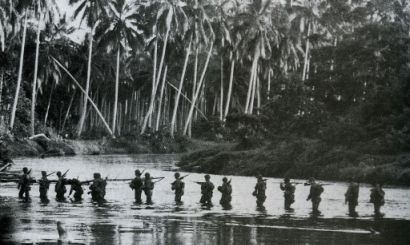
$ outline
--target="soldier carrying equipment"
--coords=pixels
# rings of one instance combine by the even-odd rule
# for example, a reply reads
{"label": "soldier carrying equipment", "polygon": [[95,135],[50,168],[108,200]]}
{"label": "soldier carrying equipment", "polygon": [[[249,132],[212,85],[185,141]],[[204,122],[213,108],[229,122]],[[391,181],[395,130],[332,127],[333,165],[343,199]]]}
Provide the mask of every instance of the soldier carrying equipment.
{"label": "soldier carrying equipment", "polygon": [[175,180],[175,181],[171,183],[171,190],[173,190],[175,194],[175,201],[177,204],[181,204],[182,202],[182,200],[181,199],[184,193],[184,191],[185,183],[181,180],[185,177],[189,175],[187,175],[182,177],[180,177],[180,172],[179,174],[178,172],[174,174]]}
{"label": "soldier carrying equipment", "polygon": [[100,203],[105,201],[104,196],[105,198],[106,190],[106,180],[102,179],[100,173],[94,173],[93,178],[94,178],[93,182],[89,187],[92,198],[93,201],[96,202]]}
{"label": "soldier carrying equipment", "polygon": [[[58,201],[64,201],[65,199],[64,194],[65,196],[66,190],[66,186],[65,188],[66,180],[64,177],[64,174],[63,176],[59,170],[56,174],[58,178],[58,179],[55,185],[56,199]],[[67,172],[66,170],[65,175]]]}
{"label": "soldier carrying equipment", "polygon": [[324,189],[321,184],[316,183],[315,179],[312,177],[310,178],[308,183],[309,183],[311,187],[310,188],[310,192],[306,200],[308,201],[311,200],[312,204],[312,212],[315,214],[320,214],[319,207],[319,205],[321,201],[321,197],[320,197],[324,190]]}
{"label": "soldier carrying equipment", "polygon": [[225,208],[230,206],[230,203],[232,199],[231,193],[232,195],[232,187],[230,183],[231,181],[232,180],[228,181],[228,180],[225,176],[222,180],[223,182],[221,186],[218,186],[218,191],[220,191],[222,195],[220,200],[220,204]]}
{"label": "soldier carrying equipment", "polygon": [[384,195],[385,197],[385,193],[382,188],[382,184],[376,183],[374,185],[373,183],[373,188],[371,190],[370,198],[370,202],[373,203],[374,207],[374,212],[376,216],[383,216],[383,212],[382,214],[380,211],[381,206],[383,206],[385,202]]}
{"label": "soldier carrying equipment", "polygon": [[352,179],[345,194],[345,204],[348,204],[349,214],[349,215],[353,217],[357,217],[358,215],[355,209],[358,204],[359,188],[359,184]]}
{"label": "soldier carrying equipment", "polygon": [[71,186],[70,190],[69,195],[71,195],[73,191],[74,193],[73,198],[74,196],[74,202],[78,202],[82,201],[82,196],[84,192],[82,187],[82,183],[77,179],[73,179],[68,182],[72,185]]}
{"label": "soldier carrying equipment", "polygon": [[280,188],[284,193],[284,206],[286,210],[290,210],[291,208],[291,204],[293,204],[295,200],[295,196],[294,195],[296,187],[291,183],[289,178],[284,178],[284,183],[280,183]]}
{"label": "soldier carrying equipment", "polygon": [[251,194],[257,198],[257,200],[256,202],[258,207],[263,207],[263,203],[265,202],[266,198],[265,192],[266,190],[266,180],[263,179],[261,175],[258,175],[257,178],[257,183],[255,186],[254,192]]}
{"label": "soldier carrying equipment", "polygon": [[29,172],[28,170],[25,166],[23,169],[23,174],[20,178],[19,182],[18,183],[19,194],[19,198],[22,199],[24,198],[25,201],[28,201],[30,197],[29,196],[29,192],[31,189],[30,184],[31,186],[31,179],[30,175],[31,169]]}
{"label": "soldier carrying equipment", "polygon": [[135,171],[135,178],[131,181],[129,185],[132,190],[134,190],[135,201],[137,204],[141,204],[142,202],[141,196],[143,188],[143,181],[141,177],[141,173],[138,169],[136,170]]}
{"label": "soldier carrying equipment", "polygon": [[212,199],[214,186],[212,182],[210,180],[210,175],[207,174],[203,177],[205,178],[205,182],[202,182],[201,185],[201,193],[202,195],[200,201],[201,204],[209,206],[212,206]]}
{"label": "soldier carrying equipment", "polygon": [[154,186],[154,184],[151,177],[150,176],[149,172],[145,173],[145,177],[144,182],[143,189],[146,196],[146,204],[153,204],[152,199],[153,192]]}
{"label": "soldier carrying equipment", "polygon": [[50,201],[48,199],[47,193],[49,188],[50,182],[47,177],[48,176],[46,171],[41,171],[42,177],[38,182],[39,184],[40,199],[42,202],[46,202]]}

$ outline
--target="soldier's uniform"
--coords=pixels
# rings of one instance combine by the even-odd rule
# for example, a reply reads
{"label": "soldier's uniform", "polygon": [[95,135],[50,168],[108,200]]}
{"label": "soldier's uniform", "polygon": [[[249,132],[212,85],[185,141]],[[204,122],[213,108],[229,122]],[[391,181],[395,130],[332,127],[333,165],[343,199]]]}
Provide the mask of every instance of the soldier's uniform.
{"label": "soldier's uniform", "polygon": [[180,175],[179,173],[175,173],[175,179],[176,179],[171,185],[171,190],[173,190],[175,194],[175,201],[177,204],[182,202],[182,200],[181,200],[184,193],[184,191],[185,183],[180,179]]}
{"label": "soldier's uniform", "polygon": [[31,189],[30,184],[31,186],[31,180],[30,176],[26,167],[24,167],[23,170],[23,174],[20,178],[18,185],[19,193],[19,198],[28,201],[30,197],[29,196],[29,192]]}
{"label": "soldier's uniform", "polygon": [[253,194],[257,199],[257,201],[256,202],[258,207],[262,207],[264,202],[265,202],[266,198],[265,192],[266,190],[266,183],[263,179],[262,176],[258,176],[257,179],[257,183],[255,186]]}
{"label": "soldier's uniform", "polygon": [[39,188],[40,198],[42,202],[46,202],[50,201],[48,199],[47,193],[49,188],[50,183],[47,177],[47,173],[46,171],[42,171],[42,177],[39,181]]}
{"label": "soldier's uniform", "polygon": [[74,193],[74,195],[73,195],[75,203],[76,202],[80,202],[82,200],[82,196],[84,192],[81,182],[77,179],[72,179],[71,182],[71,186],[69,194],[71,195],[73,191]]}
{"label": "soldier's uniform", "polygon": [[141,196],[143,188],[143,181],[141,177],[140,178],[141,172],[138,170],[135,171],[135,176],[136,176],[131,182],[129,185],[132,190],[134,190],[134,193],[135,201],[137,204],[141,204],[142,202]]}
{"label": "soldier's uniform", "polygon": [[205,175],[205,182],[201,183],[201,191],[202,197],[201,195],[200,203],[204,205],[208,205],[211,206],[212,204],[212,199],[214,186],[212,182],[210,182],[210,177],[209,175]]}
{"label": "soldier's uniform", "polygon": [[220,200],[220,204],[224,207],[230,206],[230,203],[232,199],[231,193],[232,195],[232,187],[230,183],[228,181],[226,177],[224,177],[222,186],[218,186],[218,191],[220,191],[222,195]]}
{"label": "soldier's uniform", "polygon": [[58,201],[63,201],[65,200],[65,196],[64,196],[67,190],[65,185],[66,183],[66,179],[62,176],[60,171],[58,171],[57,174],[58,179],[55,185],[56,199]]}
{"label": "soldier's uniform", "polygon": [[349,185],[347,190],[345,194],[345,203],[348,203],[349,213],[350,216],[357,216],[356,207],[358,204],[359,188],[359,184],[355,182],[351,182]]}
{"label": "soldier's uniform", "polygon": [[385,202],[384,195],[385,197],[385,192],[383,191],[381,186],[380,184],[376,184],[371,190],[370,198],[370,202],[373,203],[374,207],[374,211],[375,215],[380,215],[382,214],[380,211],[381,206],[383,206]]}
{"label": "soldier's uniform", "polygon": [[104,199],[106,192],[106,180],[102,179],[100,174],[98,173],[94,173],[94,178],[93,182],[90,186],[89,188],[91,191],[92,200],[96,202],[103,202],[106,200]]}
{"label": "soldier's uniform", "polygon": [[324,189],[322,186],[322,185],[316,183],[314,179],[315,178],[310,178],[309,182],[311,186],[310,188],[310,192],[307,198],[307,200],[311,200],[312,204],[312,209],[313,213],[320,213],[319,209],[319,205],[321,201],[321,197],[320,197],[324,190]]}
{"label": "soldier's uniform", "polygon": [[280,188],[284,193],[284,206],[287,210],[291,208],[290,206],[294,203],[295,199],[294,192],[295,194],[295,186],[290,183],[290,179],[289,178],[285,178],[284,183],[282,183],[280,184]]}
{"label": "soldier's uniform", "polygon": [[149,173],[146,173],[145,176],[143,188],[144,192],[146,196],[146,203],[149,204],[153,204],[152,199],[153,192],[154,186],[154,184],[151,178]]}

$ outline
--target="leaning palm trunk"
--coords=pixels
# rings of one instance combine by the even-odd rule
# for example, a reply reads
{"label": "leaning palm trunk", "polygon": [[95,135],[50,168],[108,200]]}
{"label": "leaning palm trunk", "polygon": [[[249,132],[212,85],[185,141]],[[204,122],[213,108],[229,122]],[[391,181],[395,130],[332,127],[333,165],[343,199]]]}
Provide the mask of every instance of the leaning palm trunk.
{"label": "leaning palm trunk", "polygon": [[52,97],[55,85],[54,83],[53,85],[50,92],[48,103],[45,115],[44,121],[44,125],[47,125],[48,115],[49,115],[49,111],[51,104]]}
{"label": "leaning palm trunk", "polygon": [[229,83],[228,92],[227,96],[225,109],[224,116],[223,120],[225,121],[227,116],[229,112],[230,103],[232,91],[233,83],[233,78],[235,65],[235,61],[234,58],[231,62],[230,78]]}
{"label": "leaning palm trunk", "polygon": [[114,137],[113,133],[110,128],[108,124],[105,119],[96,105],[79,83],[74,77],[67,69],[67,68],[63,66],[60,62],[53,57],[52,58],[60,68],[62,68],[72,80],[75,84],[81,91],[84,94],[91,104],[100,118],[103,122],[105,127],[112,137]]}
{"label": "leaning palm trunk", "polygon": [[201,75],[199,82],[197,86],[197,89],[191,105],[189,111],[185,124],[184,128],[183,135],[186,135],[188,128],[189,123],[191,122],[194,109],[198,96],[201,91],[202,86],[208,66],[210,58],[211,57],[214,43],[213,37],[211,43],[207,57],[202,74]]}
{"label": "leaning palm trunk", "polygon": [[221,69],[220,67],[221,71],[221,73],[220,77],[221,75],[220,88],[220,102],[219,107],[220,117],[220,121],[224,120],[223,119],[223,103],[224,105],[223,100],[224,102],[223,98],[224,94],[223,79],[223,58],[221,55],[221,65],[220,63]]}
{"label": "leaning palm trunk", "polygon": [[159,129],[161,115],[162,103],[165,86],[167,73],[168,67],[169,66],[166,66],[164,71],[163,80],[161,86],[160,96],[159,100],[157,116],[156,120],[156,124],[155,131],[158,131]]}
{"label": "leaning palm trunk", "polygon": [[35,55],[34,75],[33,79],[32,94],[31,113],[31,135],[35,135],[35,113],[36,99],[37,85],[38,65],[39,54],[40,42],[40,21],[41,19],[39,15],[37,26],[36,48]]}
{"label": "leaning palm trunk", "polygon": [[189,43],[189,45],[186,51],[186,55],[180,81],[178,91],[175,99],[175,103],[172,116],[170,128],[170,133],[173,138],[174,134],[174,133],[177,116],[177,113],[181,92],[185,78],[186,70],[188,63],[189,57],[191,50],[191,48],[192,38]]}
{"label": "leaning palm trunk", "polygon": [[113,110],[112,127],[112,131],[114,135],[115,133],[117,117],[118,98],[119,80],[120,62],[120,48],[119,46],[117,53],[116,72],[115,91],[114,106]]}
{"label": "leaning palm trunk", "polygon": [[65,116],[63,120],[61,128],[61,132],[64,132],[65,125],[68,118],[70,114],[71,109],[73,102],[73,101],[75,97],[76,92],[75,90],[71,97],[68,108],[67,109]]}
{"label": "leaning palm trunk", "polygon": [[25,16],[22,41],[20,57],[18,74],[18,78],[16,87],[16,91],[12,108],[11,112],[10,123],[9,128],[13,129],[18,100],[19,96],[20,87],[21,85],[23,68],[24,58],[24,54],[26,37],[28,21],[27,22],[28,17],[27,10],[25,12]]}
{"label": "leaning palm trunk", "polygon": [[86,84],[85,93],[83,101],[83,106],[79,123],[77,131],[77,137],[80,137],[82,132],[84,123],[86,116],[88,99],[87,98],[89,93],[90,85],[92,57],[93,39],[93,32],[92,27],[90,32],[89,47],[88,61],[87,70],[87,75]]}

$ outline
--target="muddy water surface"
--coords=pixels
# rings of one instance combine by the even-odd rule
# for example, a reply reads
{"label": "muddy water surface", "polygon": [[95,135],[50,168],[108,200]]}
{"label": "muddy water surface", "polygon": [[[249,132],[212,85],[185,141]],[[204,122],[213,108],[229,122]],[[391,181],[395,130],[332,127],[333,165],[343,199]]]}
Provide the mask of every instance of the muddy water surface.
{"label": "muddy water surface", "polygon": [[[73,244],[410,244],[410,188],[386,187],[386,203],[382,210],[386,215],[381,219],[372,217],[373,206],[368,202],[370,186],[361,185],[358,212],[360,217],[354,219],[347,216],[347,208],[344,204],[344,193],[347,187],[346,183],[326,182],[325,191],[322,196],[321,216],[315,217],[310,214],[310,203],[305,201],[309,188],[299,184],[296,189],[296,201],[293,205],[294,212],[285,212],[283,208],[283,196],[279,188],[280,179],[270,178],[267,182],[267,198],[264,209],[257,209],[252,192],[256,181],[253,177],[231,176],[233,189],[232,209],[226,211],[218,204],[220,195],[216,190],[213,197],[214,207],[205,209],[198,204],[200,197],[200,186],[193,181],[203,181],[203,174],[191,174],[184,180],[186,185],[183,205],[175,206],[170,186],[177,157],[172,155],[111,155],[107,156],[81,156],[65,158],[31,159],[16,159],[13,169],[20,169],[24,166],[32,169],[32,176],[39,179],[41,169],[49,172],[69,170],[67,178],[91,179],[94,172],[100,172],[103,177],[116,178],[132,178],[135,168],[145,169],[153,176],[162,176],[166,178],[155,185],[153,200],[155,205],[137,205],[133,203],[133,193],[126,182],[109,182],[107,186],[106,203],[102,205],[93,204],[87,194],[88,186],[84,186],[85,192],[83,203],[71,203],[69,199],[64,203],[55,202],[54,184],[51,184],[49,194],[50,202],[46,204],[41,203],[38,197],[38,185],[32,185],[31,201],[27,203],[17,199],[17,189],[14,183],[0,183],[0,214],[2,218],[0,230],[2,241],[12,243],[43,244],[56,244],[58,237],[56,222],[61,221],[68,235],[64,243]],[[220,184],[223,176],[211,175],[211,180],[216,186]]]}

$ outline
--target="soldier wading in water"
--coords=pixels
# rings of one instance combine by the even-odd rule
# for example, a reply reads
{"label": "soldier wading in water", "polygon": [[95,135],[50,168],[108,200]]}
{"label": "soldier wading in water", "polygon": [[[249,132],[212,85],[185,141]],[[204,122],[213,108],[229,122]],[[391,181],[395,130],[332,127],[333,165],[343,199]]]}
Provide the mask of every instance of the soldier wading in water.
{"label": "soldier wading in water", "polygon": [[105,201],[106,187],[106,180],[102,179],[100,173],[94,173],[93,177],[94,177],[93,183],[89,187],[92,198],[93,201],[96,202],[100,203]]}
{"label": "soldier wading in water", "polygon": [[315,214],[320,214],[319,207],[319,205],[321,201],[321,197],[320,197],[324,190],[324,189],[321,184],[316,183],[315,179],[312,177],[310,178],[309,179],[308,183],[310,186],[310,192],[306,200],[308,201],[311,200],[312,204],[312,213]]}
{"label": "soldier wading in water", "polygon": [[74,192],[73,198],[74,196],[74,202],[78,202],[82,201],[82,196],[84,192],[82,187],[82,183],[77,179],[71,179],[70,182],[71,186],[69,194],[70,195]]}
{"label": "soldier wading in water", "polygon": [[49,187],[50,183],[47,177],[47,172],[45,171],[41,171],[42,176],[41,179],[37,182],[39,182],[39,186],[40,198],[41,202],[48,202],[49,200],[47,194]]}
{"label": "soldier wading in water", "polygon": [[146,204],[153,204],[152,198],[154,186],[154,183],[149,173],[145,173],[145,177],[144,182],[143,189],[146,196]]}
{"label": "soldier wading in water", "polygon": [[24,200],[27,201],[31,198],[30,197],[29,193],[31,189],[30,184],[31,186],[31,181],[30,172],[25,166],[23,169],[23,174],[20,178],[17,188],[19,189],[19,198]]}
{"label": "soldier wading in water", "polygon": [[290,183],[290,179],[288,178],[284,178],[284,183],[280,183],[280,188],[284,193],[284,206],[286,210],[291,210],[291,204],[293,204],[295,200],[295,196],[294,195],[296,187]]}
{"label": "soldier wading in water", "polygon": [[201,193],[202,195],[200,201],[201,205],[212,206],[212,200],[214,185],[210,180],[210,175],[207,174],[203,177],[205,178],[205,182],[202,182],[201,185]]}
{"label": "soldier wading in water", "polygon": [[65,199],[64,194],[65,196],[66,190],[66,185],[65,187],[66,182],[65,178],[62,175],[60,171],[59,170],[56,174],[58,178],[58,179],[55,185],[56,199],[58,201],[64,201]]}
{"label": "soldier wading in water", "polygon": [[257,179],[257,183],[255,186],[254,192],[251,194],[257,198],[256,202],[258,207],[263,207],[263,205],[266,199],[265,190],[266,192],[266,183],[262,176],[258,174]]}
{"label": "soldier wading in water", "polygon": [[225,208],[229,208],[231,205],[232,195],[231,197],[232,192],[232,188],[230,182],[225,176],[222,181],[223,181],[222,186],[218,186],[218,191],[220,191],[222,195],[220,201],[221,206],[222,206]]}
{"label": "soldier wading in water", "polygon": [[380,210],[381,206],[383,206],[385,202],[384,195],[385,197],[385,193],[382,188],[382,184],[378,183],[374,183],[376,184],[373,184],[373,188],[371,190],[370,198],[370,202],[373,203],[374,207],[374,212],[375,216],[384,216],[384,215]]}
{"label": "soldier wading in water", "polygon": [[359,184],[352,179],[345,194],[345,204],[348,204],[349,216],[356,217],[358,216],[358,213],[356,211],[356,207],[358,204],[359,188]]}
{"label": "soldier wading in water", "polygon": [[174,176],[175,176],[175,181],[171,183],[171,190],[173,190],[175,194],[175,200],[176,204],[182,204],[182,200],[181,199],[184,193],[184,190],[185,184],[180,177],[180,173],[176,172]]}
{"label": "soldier wading in water", "polygon": [[141,193],[142,195],[143,185],[143,181],[141,177],[141,173],[139,170],[135,170],[135,177],[131,182],[129,185],[132,190],[134,190],[135,203],[138,204],[142,204]]}

